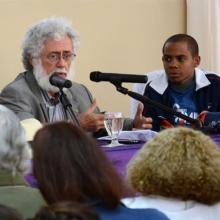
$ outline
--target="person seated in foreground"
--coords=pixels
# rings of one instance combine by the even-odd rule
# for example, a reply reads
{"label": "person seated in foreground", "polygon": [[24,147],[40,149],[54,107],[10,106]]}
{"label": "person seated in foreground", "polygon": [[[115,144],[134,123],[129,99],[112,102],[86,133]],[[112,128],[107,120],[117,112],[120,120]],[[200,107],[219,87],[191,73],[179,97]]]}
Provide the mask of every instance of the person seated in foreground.
{"label": "person seated in foreground", "polygon": [[[164,71],[160,71],[151,73],[143,95],[159,103],[171,108],[176,111],[181,113],[194,119],[199,119],[201,125],[208,126],[210,129],[213,128],[213,132],[220,133],[220,76],[219,74],[203,70],[198,67],[200,63],[199,48],[197,42],[192,36],[185,34],[177,34],[168,38],[165,42],[162,49],[163,56],[162,57]],[[153,130],[158,131],[164,128],[182,125],[180,126],[193,127],[198,126],[173,115],[166,112],[157,107],[151,106],[145,102],[143,114],[146,117],[151,117],[153,120]]]}
{"label": "person seated in foreground", "polygon": [[56,203],[46,206],[42,207],[36,214],[34,218],[30,218],[26,220],[100,220],[100,219],[96,213],[87,206],[79,203],[63,201],[63,202]]}
{"label": "person seated in foreground", "polygon": [[51,204],[62,201],[73,201],[88,205],[97,212],[102,220],[137,220],[156,220],[169,219],[163,214],[154,209],[134,210],[127,208],[119,202],[124,194],[126,188],[110,161],[109,161],[100,147],[96,146],[95,141],[83,131],[71,123],[65,122],[55,122],[46,125],[37,132],[32,143],[33,153],[33,171],[38,183],[39,188],[48,204]]}
{"label": "person seated in foreground", "polygon": [[11,207],[0,204],[0,219],[3,220],[24,220],[21,214],[22,213],[20,213],[15,209]]}
{"label": "person seated in foreground", "polygon": [[45,204],[45,202],[39,191],[28,186],[24,180],[23,176],[30,168],[30,162],[32,155],[31,150],[25,138],[25,133],[21,125],[19,120],[13,112],[2,105],[0,105],[0,170],[0,204],[6,205],[16,209],[22,214],[24,218],[28,217],[32,217],[40,207],[40,206]]}
{"label": "person seated in foreground", "polygon": [[220,150],[217,145],[213,142],[211,138],[198,131],[189,128],[179,127],[164,130],[160,132],[143,147],[129,163],[127,169],[128,180],[135,190],[143,195],[135,198],[127,198],[122,201],[130,208],[157,208],[168,216],[172,220],[211,220],[220,219]]}

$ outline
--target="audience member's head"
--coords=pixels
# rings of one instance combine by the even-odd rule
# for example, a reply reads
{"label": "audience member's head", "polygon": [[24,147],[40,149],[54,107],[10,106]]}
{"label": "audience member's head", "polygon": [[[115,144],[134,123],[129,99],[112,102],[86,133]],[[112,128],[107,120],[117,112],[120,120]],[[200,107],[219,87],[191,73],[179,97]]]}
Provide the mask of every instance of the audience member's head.
{"label": "audience member's head", "polygon": [[0,219],[3,220],[23,220],[23,218],[21,214],[15,209],[11,207],[0,204]]}
{"label": "audience member's head", "polygon": [[193,130],[189,128],[178,127],[164,130],[148,142],[129,163],[128,168],[128,178],[131,185],[139,192],[145,195],[160,195],[160,196],[176,198],[182,200],[193,200],[207,204],[212,204],[220,201],[220,152],[216,144],[210,138],[199,131]]}
{"label": "audience member's head", "polygon": [[123,189],[120,178],[116,172],[113,166],[104,154],[101,148],[97,147],[91,138],[85,133],[71,123],[63,122],[58,122],[56,123],[46,125],[37,132],[32,143],[33,151],[33,159],[34,173],[39,184],[39,187],[47,202],[51,204],[52,203],[62,201],[68,201],[87,202],[95,200],[101,201],[109,207],[115,207],[119,204]]}
{"label": "audience member's head", "polygon": [[0,136],[0,170],[4,170],[10,172],[14,174],[17,172],[24,173],[28,170],[29,166],[29,161],[31,158],[31,151],[29,147],[25,137],[25,133],[16,115],[10,110],[4,106],[0,104],[0,131],[1,129]]}
{"label": "audience member's head", "polygon": [[96,213],[87,206],[79,203],[71,202],[58,202],[60,203],[55,203],[51,205],[47,206],[41,208],[34,218],[29,220],[98,220],[100,219]]}

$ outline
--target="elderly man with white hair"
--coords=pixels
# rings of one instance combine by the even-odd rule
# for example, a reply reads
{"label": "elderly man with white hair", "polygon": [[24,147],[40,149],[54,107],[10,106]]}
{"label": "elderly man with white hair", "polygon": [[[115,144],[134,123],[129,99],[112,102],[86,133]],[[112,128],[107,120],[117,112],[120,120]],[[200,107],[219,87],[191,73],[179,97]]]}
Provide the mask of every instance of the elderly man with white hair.
{"label": "elderly man with white hair", "polygon": [[45,202],[42,197],[40,193],[37,189],[32,188],[27,185],[22,176],[29,170],[30,165],[30,161],[32,154],[31,150],[26,140],[24,130],[21,125],[19,120],[13,112],[4,106],[0,104],[0,203],[14,208],[21,212],[24,218],[33,217],[36,212]]}
{"label": "elderly man with white hair", "polygon": [[[92,96],[88,89],[84,85],[73,82],[71,87],[64,91],[72,107],[72,111],[67,111],[62,104],[62,99],[58,88],[50,83],[50,78],[54,73],[59,77],[72,80],[75,59],[79,46],[79,38],[77,33],[68,21],[63,18],[52,17],[40,21],[31,27],[27,32],[24,39],[22,47],[23,51],[23,64],[26,70],[25,72],[19,74],[16,79],[2,90],[0,97],[0,103],[5,105],[16,113],[21,120],[29,118],[34,118],[38,120],[42,123],[49,123],[47,122],[78,120],[80,127],[89,132],[97,132],[104,127],[104,115],[99,112],[96,101]],[[151,118],[142,117],[143,105],[137,110],[134,120],[130,119],[126,119],[124,123],[124,129],[129,130],[133,128],[151,128]]]}

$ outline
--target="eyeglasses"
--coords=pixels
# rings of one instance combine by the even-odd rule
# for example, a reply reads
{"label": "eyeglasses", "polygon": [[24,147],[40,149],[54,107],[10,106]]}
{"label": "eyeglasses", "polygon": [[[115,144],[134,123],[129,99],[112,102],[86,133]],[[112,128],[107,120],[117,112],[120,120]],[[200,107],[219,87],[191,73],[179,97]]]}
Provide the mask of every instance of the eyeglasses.
{"label": "eyeglasses", "polygon": [[73,60],[76,55],[74,53],[68,52],[58,53],[60,52],[52,52],[47,55],[47,59],[52,63],[58,63],[56,62],[60,61],[62,55],[62,59],[66,61],[67,62],[69,62]]}

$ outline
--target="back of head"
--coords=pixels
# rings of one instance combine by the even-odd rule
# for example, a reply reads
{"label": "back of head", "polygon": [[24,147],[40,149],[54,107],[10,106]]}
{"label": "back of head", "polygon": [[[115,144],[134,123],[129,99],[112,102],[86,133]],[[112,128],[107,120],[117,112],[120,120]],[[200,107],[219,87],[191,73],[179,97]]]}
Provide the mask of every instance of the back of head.
{"label": "back of head", "polygon": [[28,169],[29,163],[30,158],[31,160],[31,151],[29,147],[25,137],[25,133],[19,121],[19,120],[13,112],[4,106],[0,104],[0,131],[1,129],[0,136],[0,170],[5,170],[13,173],[17,171],[20,172],[24,172]]}
{"label": "back of head", "polygon": [[87,202],[93,200],[100,200],[110,207],[115,207],[119,203],[122,192],[122,185],[119,177],[110,162],[106,157],[103,152],[84,131],[76,127],[72,123],[64,122],[58,122],[53,124],[49,124],[40,129],[35,136],[32,144],[34,159],[33,157],[34,172],[39,184],[40,189],[48,203],[52,203],[60,201],[67,200],[82,202]]}
{"label": "back of head", "polygon": [[197,41],[191,36],[186,34],[177,34],[175,35],[174,35],[168,38],[165,42],[163,46],[162,52],[164,53],[164,49],[166,45],[166,44],[171,43],[173,43],[186,42],[188,46],[188,48],[190,51],[193,57],[198,56],[199,56],[199,49]]}
{"label": "back of head", "polygon": [[60,202],[48,206],[42,207],[36,215],[32,220],[100,220],[100,219],[96,213],[87,206],[85,205],[73,202]]}
{"label": "back of head", "polygon": [[31,63],[30,62],[30,58],[38,58],[40,55],[44,45],[44,42],[48,39],[59,39],[63,37],[68,36],[71,40],[73,44],[74,52],[75,54],[79,47],[79,38],[77,33],[74,29],[69,21],[61,17],[51,17],[46,19],[45,19],[38,22],[28,29],[28,30],[25,35],[22,45],[23,53],[22,52],[23,60],[23,64],[26,70],[32,70],[33,68]]}
{"label": "back of head", "polygon": [[128,177],[131,184],[136,190],[146,195],[150,194],[176,198],[182,200],[193,200],[207,204],[211,204],[220,201],[220,152],[216,144],[210,138],[199,131],[193,130],[189,128],[178,127],[164,130],[147,143],[130,162],[128,166]]}
{"label": "back of head", "polygon": [[22,215],[15,209],[11,207],[0,204],[0,219],[3,220],[23,220]]}

